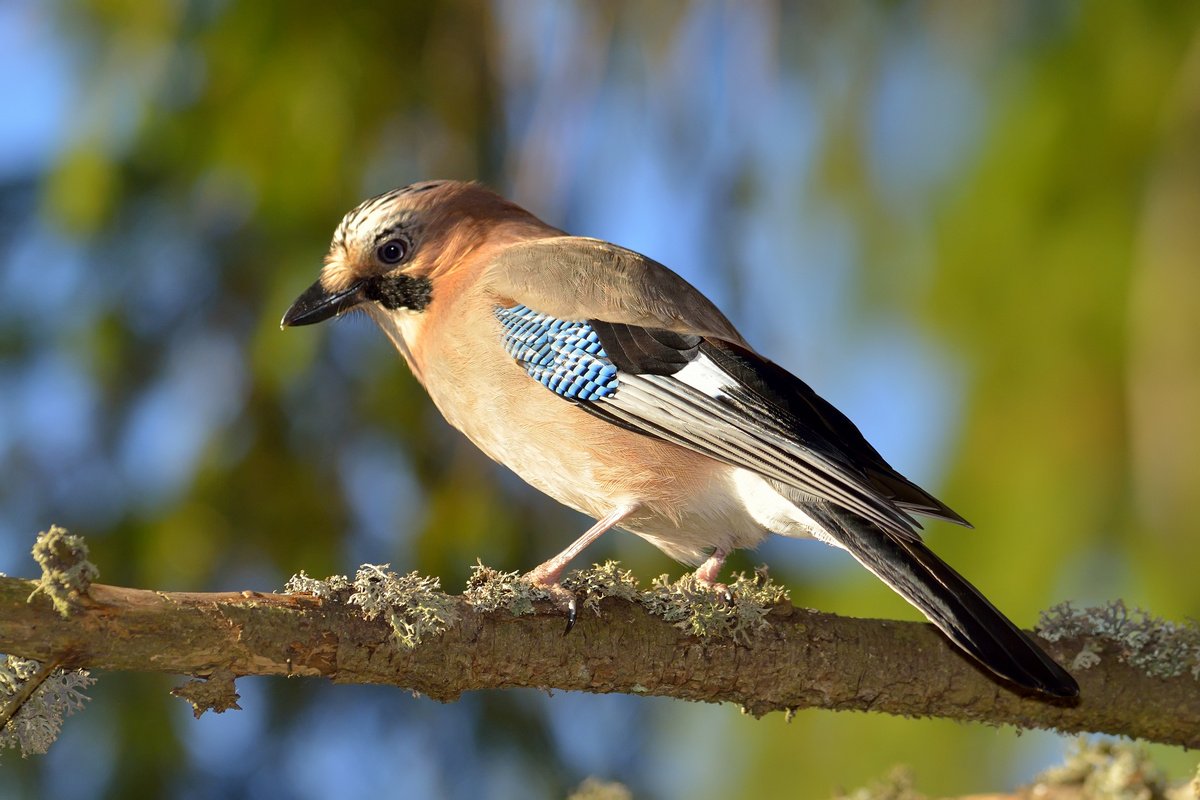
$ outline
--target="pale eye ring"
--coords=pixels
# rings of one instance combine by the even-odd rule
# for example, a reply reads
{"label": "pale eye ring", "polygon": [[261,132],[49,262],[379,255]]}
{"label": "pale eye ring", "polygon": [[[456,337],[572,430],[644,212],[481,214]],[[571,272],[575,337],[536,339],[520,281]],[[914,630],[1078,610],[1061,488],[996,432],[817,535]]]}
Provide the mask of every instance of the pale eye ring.
{"label": "pale eye ring", "polygon": [[387,241],[377,248],[376,255],[381,263],[389,265],[394,265],[400,263],[408,254],[409,246],[406,240],[395,238]]}

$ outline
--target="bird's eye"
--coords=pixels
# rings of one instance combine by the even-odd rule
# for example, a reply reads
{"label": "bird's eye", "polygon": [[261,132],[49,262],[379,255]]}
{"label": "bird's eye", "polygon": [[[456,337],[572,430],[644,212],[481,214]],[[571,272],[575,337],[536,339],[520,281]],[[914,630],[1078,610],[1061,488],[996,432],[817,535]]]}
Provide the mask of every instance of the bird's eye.
{"label": "bird's eye", "polygon": [[377,256],[380,261],[385,264],[392,265],[397,264],[405,258],[408,252],[408,243],[402,239],[392,239],[379,246],[377,250]]}

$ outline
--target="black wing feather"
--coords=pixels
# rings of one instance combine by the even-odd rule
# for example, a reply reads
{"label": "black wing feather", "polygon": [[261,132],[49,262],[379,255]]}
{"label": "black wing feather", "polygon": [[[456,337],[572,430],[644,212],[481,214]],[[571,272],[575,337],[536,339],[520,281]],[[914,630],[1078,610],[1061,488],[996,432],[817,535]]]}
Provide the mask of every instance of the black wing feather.
{"label": "black wing feather", "polygon": [[884,536],[859,518],[829,507],[810,509],[814,516],[842,542],[854,558],[927,616],[948,638],[993,672],[1019,685],[1062,698],[1076,697],[1080,693],[1078,683],[1022,631],[1009,620],[971,584],[918,540]]}
{"label": "black wing feather", "polygon": [[738,345],[714,339],[706,339],[699,349],[739,382],[749,397],[748,404],[760,408],[764,415],[775,420],[782,429],[807,446],[826,454],[847,468],[859,472],[872,488],[902,508],[970,527],[969,523],[957,513],[893,469],[847,417],[798,378],[772,362]]}

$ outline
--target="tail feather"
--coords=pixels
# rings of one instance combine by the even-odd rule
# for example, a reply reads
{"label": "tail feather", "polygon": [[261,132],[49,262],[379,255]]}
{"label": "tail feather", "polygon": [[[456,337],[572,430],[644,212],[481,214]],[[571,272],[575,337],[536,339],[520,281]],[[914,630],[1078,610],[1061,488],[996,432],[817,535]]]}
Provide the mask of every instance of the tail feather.
{"label": "tail feather", "polygon": [[814,514],[829,532],[864,566],[920,611],[956,644],[989,670],[1023,687],[1057,697],[1078,697],[1080,687],[1072,677],[986,599],[979,591],[916,538],[903,540],[892,536],[864,520],[838,509],[827,507]]}

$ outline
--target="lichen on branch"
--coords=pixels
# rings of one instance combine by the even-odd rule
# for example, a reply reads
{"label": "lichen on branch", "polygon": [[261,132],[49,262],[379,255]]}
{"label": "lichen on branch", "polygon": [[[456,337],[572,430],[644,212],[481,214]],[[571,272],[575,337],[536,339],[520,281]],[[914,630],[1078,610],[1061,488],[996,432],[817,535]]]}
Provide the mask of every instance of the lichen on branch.
{"label": "lichen on branch", "polygon": [[65,618],[76,608],[80,598],[85,595],[92,582],[99,577],[99,569],[88,560],[89,550],[82,537],[70,533],[65,529],[53,524],[48,531],[39,532],[32,550],[33,557],[42,569],[42,576],[33,594],[42,593],[50,597],[56,610]]}

